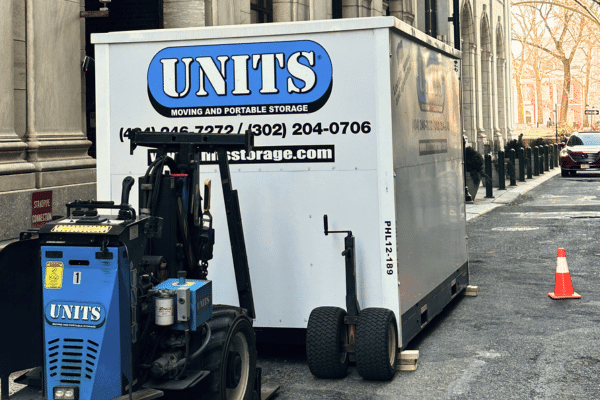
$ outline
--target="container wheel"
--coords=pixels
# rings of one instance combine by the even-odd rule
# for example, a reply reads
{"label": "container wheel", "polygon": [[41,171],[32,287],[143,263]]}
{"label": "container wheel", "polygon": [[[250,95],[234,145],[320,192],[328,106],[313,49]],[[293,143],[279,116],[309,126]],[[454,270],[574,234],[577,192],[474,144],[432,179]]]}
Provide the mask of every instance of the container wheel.
{"label": "container wheel", "polygon": [[255,334],[252,326],[252,322],[240,308],[230,306],[214,305],[213,310],[213,316],[208,322],[211,328],[212,336],[203,355],[203,369],[211,371],[207,384],[207,393],[202,395],[202,400],[252,400],[255,379],[257,355]]}
{"label": "container wheel", "polygon": [[330,379],[341,378],[345,376],[347,372],[349,360],[348,355],[343,349],[343,345],[348,342],[347,328],[344,322],[346,311],[337,307],[319,307],[312,310],[308,322],[306,336],[306,348],[308,365],[311,372],[316,377]]}
{"label": "container wheel", "polygon": [[360,311],[356,331],[356,360],[358,372],[364,379],[385,381],[390,380],[395,376],[398,351],[398,336],[396,320],[394,314],[391,310],[380,308],[368,308]]}

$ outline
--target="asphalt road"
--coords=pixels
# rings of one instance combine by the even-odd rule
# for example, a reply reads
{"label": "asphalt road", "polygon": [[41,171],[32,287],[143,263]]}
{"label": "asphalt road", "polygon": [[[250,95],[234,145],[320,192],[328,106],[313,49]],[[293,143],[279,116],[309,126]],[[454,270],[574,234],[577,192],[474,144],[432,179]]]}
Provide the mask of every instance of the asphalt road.
{"label": "asphalt road", "polygon": [[[471,284],[479,286],[479,295],[475,297],[457,297],[408,347],[421,351],[417,371],[398,373],[391,382],[365,382],[352,366],[346,379],[322,380],[313,378],[308,369],[303,347],[262,345],[259,349],[259,364],[263,369],[263,383],[280,385],[277,400],[420,399],[600,399],[600,351],[597,345],[600,338],[600,245],[596,239],[600,224],[600,173],[570,178],[554,177],[513,202],[482,215],[468,223]],[[567,260],[575,290],[582,295],[582,299],[556,301],[549,298],[548,293],[554,291],[557,250],[560,246],[566,249]],[[39,398],[39,392],[27,388],[13,398],[20,399]]]}
{"label": "asphalt road", "polygon": [[[496,209],[468,223],[471,284],[479,286],[479,297],[459,297],[408,346],[421,352],[417,371],[398,373],[393,381],[384,383],[364,381],[351,366],[349,376],[340,380],[320,380],[312,377],[307,367],[303,349],[290,347],[262,348],[259,363],[263,368],[264,381],[281,385],[278,400],[307,399],[600,399],[600,350],[597,345],[600,338],[600,245],[597,240],[600,223],[600,174],[589,174],[570,178],[554,177],[512,203]],[[547,294],[554,291],[557,250],[560,246],[564,248],[575,291],[583,296],[580,300],[551,300]]]}

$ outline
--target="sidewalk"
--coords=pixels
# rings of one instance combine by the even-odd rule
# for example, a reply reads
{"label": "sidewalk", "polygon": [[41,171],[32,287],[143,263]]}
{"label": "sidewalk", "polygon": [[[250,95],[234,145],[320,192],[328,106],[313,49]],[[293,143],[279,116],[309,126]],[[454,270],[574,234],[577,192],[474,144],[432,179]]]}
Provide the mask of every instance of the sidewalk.
{"label": "sidewalk", "polygon": [[476,198],[474,202],[465,204],[467,222],[496,208],[514,201],[522,194],[534,188],[560,173],[560,167],[556,167],[544,173],[525,182],[521,182],[517,181],[517,186],[509,186],[509,182],[506,183],[506,190],[500,190],[497,188],[493,188],[493,194],[494,198],[485,198],[486,191],[485,186],[481,186],[478,190]]}

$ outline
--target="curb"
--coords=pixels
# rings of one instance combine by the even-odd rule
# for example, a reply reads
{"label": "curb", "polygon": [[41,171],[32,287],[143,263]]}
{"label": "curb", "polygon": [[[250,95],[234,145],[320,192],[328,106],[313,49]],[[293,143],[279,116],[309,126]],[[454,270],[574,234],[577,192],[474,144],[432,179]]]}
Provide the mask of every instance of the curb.
{"label": "curb", "polygon": [[[470,221],[496,208],[513,202],[518,199],[521,195],[531,190],[555,176],[560,174],[560,167],[556,167],[546,172],[545,173],[525,182],[517,182],[517,186],[513,187],[507,186],[507,190],[499,190],[495,187],[494,194],[495,198],[478,198],[471,204],[465,202],[466,221]],[[485,190],[485,187],[481,186],[479,190]]]}

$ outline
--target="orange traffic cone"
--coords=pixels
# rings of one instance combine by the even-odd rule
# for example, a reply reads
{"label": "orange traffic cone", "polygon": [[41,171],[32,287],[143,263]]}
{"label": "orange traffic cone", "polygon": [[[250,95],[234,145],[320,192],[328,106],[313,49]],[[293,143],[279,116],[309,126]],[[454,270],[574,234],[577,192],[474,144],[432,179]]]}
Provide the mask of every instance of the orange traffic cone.
{"label": "orange traffic cone", "polygon": [[564,248],[559,248],[557,254],[557,266],[555,278],[555,291],[547,294],[553,299],[580,299],[582,296],[574,292],[573,286],[567,264],[565,251]]}

